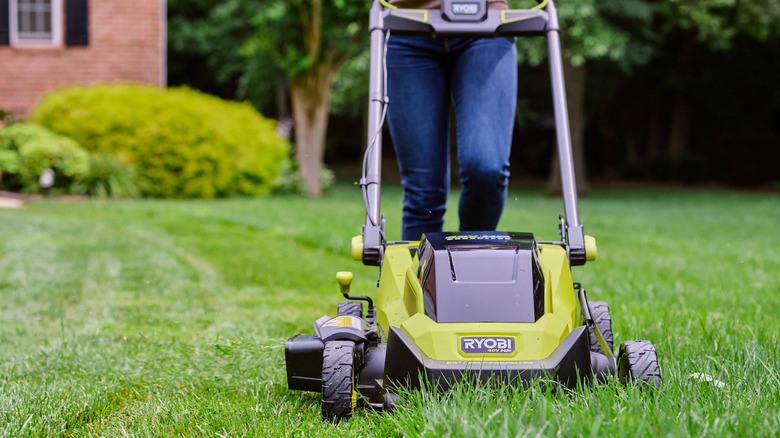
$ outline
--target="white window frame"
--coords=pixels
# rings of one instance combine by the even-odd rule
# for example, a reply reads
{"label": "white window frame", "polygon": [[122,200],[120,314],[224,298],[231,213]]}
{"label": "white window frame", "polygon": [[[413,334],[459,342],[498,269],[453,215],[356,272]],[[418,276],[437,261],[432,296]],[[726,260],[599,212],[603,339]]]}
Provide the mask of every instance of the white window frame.
{"label": "white window frame", "polygon": [[22,47],[58,47],[63,45],[63,7],[62,0],[51,0],[51,39],[26,39],[19,34],[18,13],[19,0],[9,0],[9,13],[10,23],[9,36],[11,46]]}

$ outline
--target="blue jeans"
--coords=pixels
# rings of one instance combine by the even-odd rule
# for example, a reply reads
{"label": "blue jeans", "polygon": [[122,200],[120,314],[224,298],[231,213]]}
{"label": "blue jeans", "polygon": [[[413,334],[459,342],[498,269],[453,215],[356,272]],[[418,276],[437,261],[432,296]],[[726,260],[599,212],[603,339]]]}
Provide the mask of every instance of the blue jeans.
{"label": "blue jeans", "polygon": [[404,190],[402,236],[403,240],[418,240],[424,232],[442,231],[450,180],[449,149],[449,126],[450,104],[454,104],[457,133],[457,155],[462,189],[459,206],[460,231],[495,230],[505,205],[511,142],[516,107],[517,75],[516,51],[513,38],[477,39],[442,39],[390,35],[387,57],[389,103],[387,117],[399,165]]}

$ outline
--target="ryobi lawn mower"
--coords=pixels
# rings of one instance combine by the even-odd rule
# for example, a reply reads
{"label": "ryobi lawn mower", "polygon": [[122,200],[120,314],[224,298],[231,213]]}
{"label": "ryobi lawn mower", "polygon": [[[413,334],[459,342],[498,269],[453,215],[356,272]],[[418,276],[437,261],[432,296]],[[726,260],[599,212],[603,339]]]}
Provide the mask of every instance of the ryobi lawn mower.
{"label": "ryobi lawn mower", "polygon": [[[287,340],[285,350],[288,384],[291,389],[322,392],[322,417],[333,421],[350,417],[358,403],[378,409],[392,409],[396,398],[393,391],[400,386],[419,387],[424,381],[443,391],[464,378],[522,384],[536,378],[556,381],[571,389],[578,381],[615,375],[622,381],[660,385],[661,375],[654,346],[648,341],[623,341],[615,358],[609,306],[604,302],[587,301],[585,289],[572,279],[571,267],[596,259],[596,240],[584,234],[579,218],[563,80],[557,12],[552,0],[546,0],[531,10],[487,10],[487,0],[443,0],[441,10],[393,9],[382,0],[375,0],[370,13],[371,62],[368,143],[361,182],[366,212],[362,235],[352,239],[352,256],[365,264],[380,266],[376,306],[369,296],[350,295],[351,272],[339,272],[336,277],[346,301],[339,303],[337,316],[323,316],[314,322],[315,335],[296,335]],[[473,37],[544,35],[547,39],[565,214],[559,217],[559,241],[537,242],[531,233],[489,231],[426,233],[419,242],[386,242],[380,206],[381,130],[386,106],[384,57],[387,32],[398,34]]]}

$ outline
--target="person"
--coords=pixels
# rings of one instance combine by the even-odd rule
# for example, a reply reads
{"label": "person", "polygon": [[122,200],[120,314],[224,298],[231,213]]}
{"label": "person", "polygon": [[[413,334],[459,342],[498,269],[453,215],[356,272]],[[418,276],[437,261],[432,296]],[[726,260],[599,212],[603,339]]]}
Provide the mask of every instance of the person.
{"label": "person", "polygon": [[[390,33],[387,50],[387,93],[389,100],[387,119],[399,166],[403,191],[402,240],[419,240],[424,232],[442,231],[450,182],[449,125],[451,104],[454,108],[457,136],[457,156],[462,190],[459,202],[459,230],[464,231],[486,231],[495,230],[505,205],[512,134],[515,116],[517,85],[517,56],[514,38],[433,38],[426,36],[401,36]],[[401,8],[424,9],[440,8],[440,0],[390,0],[391,5]],[[507,9],[506,0],[489,0],[488,9]]]}

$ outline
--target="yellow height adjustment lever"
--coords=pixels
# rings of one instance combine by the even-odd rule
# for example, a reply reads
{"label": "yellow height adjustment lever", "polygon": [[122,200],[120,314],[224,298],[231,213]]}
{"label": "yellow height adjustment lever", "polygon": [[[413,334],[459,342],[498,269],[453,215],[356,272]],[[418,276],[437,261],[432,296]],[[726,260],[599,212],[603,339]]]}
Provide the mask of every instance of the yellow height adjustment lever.
{"label": "yellow height adjustment lever", "polygon": [[340,292],[347,300],[356,300],[365,301],[368,303],[368,307],[365,319],[371,325],[375,324],[375,312],[373,302],[371,298],[367,296],[357,295],[353,296],[349,295],[352,281],[353,279],[353,273],[348,271],[341,271],[336,273],[336,278],[340,288]]}
{"label": "yellow height adjustment lever", "polygon": [[342,272],[337,272],[336,277],[337,281],[339,284],[341,294],[346,296],[350,293],[350,289],[353,278],[353,273],[346,271],[340,271]]}

